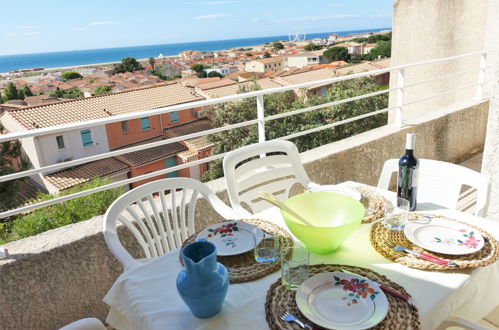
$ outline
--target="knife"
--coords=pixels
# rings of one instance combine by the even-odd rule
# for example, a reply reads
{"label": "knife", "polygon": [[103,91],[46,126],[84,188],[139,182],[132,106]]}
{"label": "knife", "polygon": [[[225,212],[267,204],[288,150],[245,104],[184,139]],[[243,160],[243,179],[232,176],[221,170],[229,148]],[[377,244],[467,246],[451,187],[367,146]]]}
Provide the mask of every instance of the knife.
{"label": "knife", "polygon": [[440,264],[451,267],[456,267],[457,265],[455,262],[447,261],[427,254],[409,249],[403,246],[394,244],[393,250],[398,251],[402,251],[428,261]]}
{"label": "knife", "polygon": [[[399,292],[392,288],[378,282],[374,280],[369,279],[371,281],[378,285],[384,292],[391,295],[403,300],[407,302],[410,307],[415,308],[416,308],[415,304],[413,299]],[[345,273],[357,276],[362,278],[367,279],[366,277],[359,275],[355,273],[342,268],[341,271]]]}

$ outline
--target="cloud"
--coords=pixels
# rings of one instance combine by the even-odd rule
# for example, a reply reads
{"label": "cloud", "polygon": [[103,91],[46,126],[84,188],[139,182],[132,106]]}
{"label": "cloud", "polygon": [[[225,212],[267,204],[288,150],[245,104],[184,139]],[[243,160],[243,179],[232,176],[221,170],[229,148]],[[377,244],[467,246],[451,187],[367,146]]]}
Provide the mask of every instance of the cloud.
{"label": "cloud", "polygon": [[11,32],[7,32],[3,34],[8,37],[12,36],[16,36],[18,34],[16,33]]}
{"label": "cloud", "polygon": [[334,2],[330,4],[330,6],[335,7],[339,7],[344,6],[344,3],[340,2]]}
{"label": "cloud", "polygon": [[90,29],[86,27],[85,27],[80,27],[75,30],[80,31],[85,31]]}
{"label": "cloud", "polygon": [[215,18],[231,16],[228,14],[212,14],[210,15],[206,15],[194,17],[194,19],[210,19]]}
{"label": "cloud", "polygon": [[40,29],[40,26],[24,25],[26,26],[19,26],[18,29]]}
{"label": "cloud", "polygon": [[117,21],[96,21],[98,22],[93,22],[88,24],[89,26],[93,26],[108,25],[121,24],[121,22]]}
{"label": "cloud", "polygon": [[34,35],[38,35],[42,33],[35,31],[31,32],[27,32],[23,33],[23,35],[28,36]]}
{"label": "cloud", "polygon": [[190,5],[217,5],[232,4],[239,3],[239,1],[206,1],[202,2],[193,2],[187,3]]}

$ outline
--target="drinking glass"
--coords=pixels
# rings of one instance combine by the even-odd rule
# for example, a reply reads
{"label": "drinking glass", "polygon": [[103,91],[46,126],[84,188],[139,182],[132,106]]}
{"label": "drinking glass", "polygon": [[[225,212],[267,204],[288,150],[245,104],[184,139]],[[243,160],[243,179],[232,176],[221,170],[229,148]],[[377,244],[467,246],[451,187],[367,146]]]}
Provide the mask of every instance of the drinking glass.
{"label": "drinking glass", "polygon": [[408,200],[401,198],[397,198],[395,203],[386,203],[384,217],[384,225],[392,230],[403,230],[408,222],[408,214],[410,202]]}
{"label": "drinking glass", "polygon": [[373,202],[376,198],[377,197],[377,193],[376,189],[372,190],[370,189],[365,192],[366,193],[361,193],[361,198],[360,202],[364,205],[365,209],[365,217],[372,215],[375,213],[375,203]]}
{"label": "drinking glass", "polygon": [[254,246],[254,252],[255,260],[259,263],[271,263],[277,261],[279,258],[279,233],[271,234],[259,229],[255,229],[253,232]]}
{"label": "drinking glass", "polygon": [[284,248],[281,252],[281,270],[282,284],[286,287],[291,290],[297,290],[300,286],[309,276],[309,257],[310,253],[305,247],[297,246]]}

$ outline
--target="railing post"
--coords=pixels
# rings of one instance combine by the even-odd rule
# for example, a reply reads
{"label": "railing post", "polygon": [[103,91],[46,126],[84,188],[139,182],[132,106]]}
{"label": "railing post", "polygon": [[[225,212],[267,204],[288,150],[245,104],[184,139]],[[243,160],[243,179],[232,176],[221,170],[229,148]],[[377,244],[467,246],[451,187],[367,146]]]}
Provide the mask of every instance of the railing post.
{"label": "railing post", "polygon": [[395,124],[398,128],[402,126],[402,119],[404,99],[404,95],[405,75],[405,70],[406,69],[402,68],[397,70],[397,84],[396,101],[395,120]]}
{"label": "railing post", "polygon": [[485,75],[487,60],[487,52],[483,52],[480,57],[480,67],[479,71],[477,88],[476,97],[477,100],[480,101],[482,100],[484,83],[485,79]]}
{"label": "railing post", "polygon": [[257,110],[258,130],[258,138],[259,142],[264,142],[265,140],[265,132],[264,111],[264,98],[263,94],[256,96]]}

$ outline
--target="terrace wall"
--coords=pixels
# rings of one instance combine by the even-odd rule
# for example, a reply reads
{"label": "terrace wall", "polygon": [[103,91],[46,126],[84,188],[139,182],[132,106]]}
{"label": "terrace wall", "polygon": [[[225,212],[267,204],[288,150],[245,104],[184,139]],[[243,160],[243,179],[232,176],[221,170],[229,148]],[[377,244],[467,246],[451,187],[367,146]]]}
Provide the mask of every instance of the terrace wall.
{"label": "terrace wall", "polygon": [[[81,318],[94,316],[104,321],[108,310],[102,299],[123,269],[109,252],[102,236],[102,216],[90,220],[50,231],[42,234],[5,245],[11,255],[9,259],[0,262],[0,329],[54,329]],[[417,137],[415,152],[419,158],[430,158],[453,162],[458,162],[482,150],[484,142],[487,122],[488,101],[478,105],[458,110],[442,109],[435,111],[428,117],[418,119],[413,126],[400,129],[388,126],[379,128],[350,138],[305,152],[300,156],[311,179],[322,184],[331,184],[351,180],[375,185],[385,159],[400,157],[403,151],[406,132],[415,132]],[[200,201],[197,210],[197,229],[220,220],[204,201]],[[222,178],[209,183],[210,188],[217,192],[222,199],[228,201]],[[125,244],[135,251],[137,247],[130,243],[130,237],[124,237]]]}

